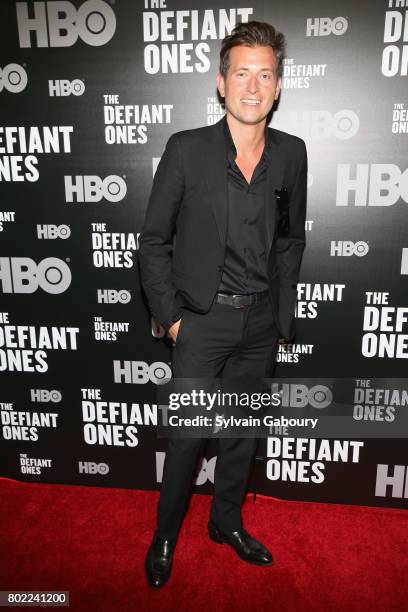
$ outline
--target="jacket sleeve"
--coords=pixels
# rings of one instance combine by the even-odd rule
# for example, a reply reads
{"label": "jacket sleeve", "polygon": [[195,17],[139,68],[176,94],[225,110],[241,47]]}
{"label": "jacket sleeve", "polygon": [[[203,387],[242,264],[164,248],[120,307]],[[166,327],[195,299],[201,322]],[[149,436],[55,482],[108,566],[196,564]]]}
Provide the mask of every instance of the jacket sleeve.
{"label": "jacket sleeve", "polygon": [[139,241],[139,260],[142,284],[147,297],[150,309],[157,323],[168,327],[179,317],[180,309],[176,299],[176,290],[172,282],[171,267],[174,234],[177,216],[184,192],[184,178],[181,160],[180,142],[177,134],[173,134],[169,139],[154,176],[152,188],[148,203],[146,214]]}
{"label": "jacket sleeve", "polygon": [[305,246],[305,225],[306,215],[308,159],[305,143],[301,139],[301,149],[296,176],[293,184],[288,186],[289,204],[288,210],[289,214],[289,226],[285,236],[278,237],[276,243],[276,258],[279,270],[280,286],[279,315],[280,327],[285,339],[291,340],[295,334],[295,310],[297,295],[297,286],[300,267]]}

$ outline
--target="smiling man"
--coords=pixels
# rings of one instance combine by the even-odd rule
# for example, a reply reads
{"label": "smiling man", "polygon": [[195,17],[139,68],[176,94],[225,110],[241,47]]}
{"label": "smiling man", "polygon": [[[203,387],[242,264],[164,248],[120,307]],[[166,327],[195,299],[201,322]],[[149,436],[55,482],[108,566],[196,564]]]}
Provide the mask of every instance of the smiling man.
{"label": "smiling man", "polygon": [[[175,378],[267,378],[272,376],[279,340],[291,340],[295,332],[294,314],[298,276],[305,243],[307,156],[304,142],[298,137],[267,127],[272,108],[280,93],[284,51],[284,36],[270,24],[253,21],[239,24],[222,42],[217,86],[220,96],[225,99],[226,115],[215,125],[175,133],[168,141],[155,175],[139,245],[141,277],[151,310],[157,322],[165,326],[173,342],[173,374]],[[256,448],[256,438],[219,438],[214,479],[214,493],[208,527],[209,536],[214,542],[229,544],[243,561],[266,566],[273,564],[271,552],[243,528],[241,510]],[[202,442],[200,438],[180,438],[168,440],[155,533],[145,561],[147,580],[152,587],[162,587],[170,576],[175,545],[189,497]]]}

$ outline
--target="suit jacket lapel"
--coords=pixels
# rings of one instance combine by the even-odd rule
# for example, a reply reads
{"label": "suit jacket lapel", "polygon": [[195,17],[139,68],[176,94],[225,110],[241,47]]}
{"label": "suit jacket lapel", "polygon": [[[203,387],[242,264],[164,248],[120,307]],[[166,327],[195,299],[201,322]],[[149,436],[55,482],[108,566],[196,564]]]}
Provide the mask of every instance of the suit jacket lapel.
{"label": "suit jacket lapel", "polygon": [[221,118],[211,129],[210,133],[211,137],[209,145],[206,149],[204,159],[206,180],[210,201],[218,228],[221,244],[224,248],[226,241],[228,205],[227,175],[226,158],[226,152],[223,121]]}
{"label": "suit jacket lapel", "polygon": [[270,161],[268,165],[267,172],[265,190],[265,229],[266,251],[268,256],[272,244],[275,231],[277,204],[276,199],[275,189],[281,190],[284,172],[284,163],[282,153],[280,149],[280,136],[272,130],[270,140],[271,140]]}

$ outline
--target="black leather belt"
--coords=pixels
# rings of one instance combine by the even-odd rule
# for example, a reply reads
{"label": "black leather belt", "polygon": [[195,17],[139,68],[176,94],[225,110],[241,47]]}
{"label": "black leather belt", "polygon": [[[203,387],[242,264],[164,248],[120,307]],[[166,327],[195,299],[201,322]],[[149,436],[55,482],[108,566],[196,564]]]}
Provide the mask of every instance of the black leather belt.
{"label": "black leather belt", "polygon": [[244,306],[252,305],[267,299],[269,291],[265,291],[257,293],[249,294],[229,294],[218,292],[216,293],[214,301],[216,303],[233,306],[233,307],[238,308]]}

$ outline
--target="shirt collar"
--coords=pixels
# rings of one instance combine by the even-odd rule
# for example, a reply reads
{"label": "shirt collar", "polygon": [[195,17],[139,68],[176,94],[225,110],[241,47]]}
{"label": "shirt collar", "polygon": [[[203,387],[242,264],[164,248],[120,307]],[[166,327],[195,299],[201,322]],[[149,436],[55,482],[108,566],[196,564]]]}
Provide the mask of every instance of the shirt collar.
{"label": "shirt collar", "polygon": [[[230,162],[234,161],[236,156],[236,149],[226,118],[225,114],[223,118],[224,126],[224,133],[226,146],[227,158]],[[265,140],[265,145],[263,155],[265,158],[265,162],[268,157],[270,150],[271,145],[270,132],[266,123],[264,132]]]}

